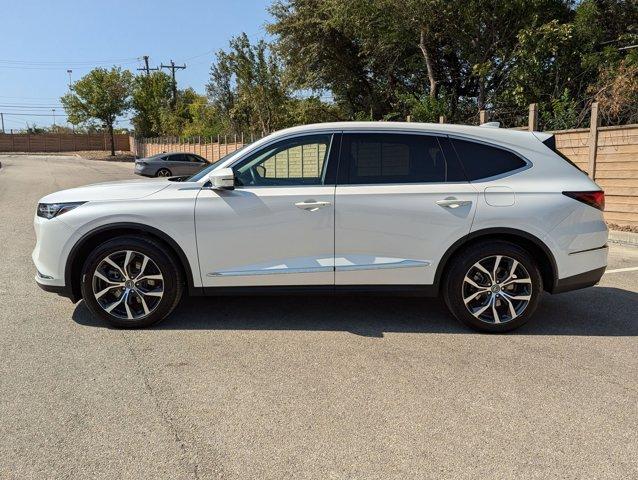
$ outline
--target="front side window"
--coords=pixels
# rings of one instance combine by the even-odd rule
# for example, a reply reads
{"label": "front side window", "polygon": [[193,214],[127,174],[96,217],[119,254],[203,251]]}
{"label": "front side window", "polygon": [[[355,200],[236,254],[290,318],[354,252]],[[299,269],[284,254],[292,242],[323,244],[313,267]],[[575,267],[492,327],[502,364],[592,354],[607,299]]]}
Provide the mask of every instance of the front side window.
{"label": "front side window", "polygon": [[209,174],[216,168],[217,168],[222,164],[229,160],[233,157],[240,155],[242,151],[249,147],[252,144],[248,144],[236,150],[231,152],[220,158],[211,162],[207,167],[201,170],[196,174],[183,181],[191,182],[195,182],[200,180],[204,178]]}
{"label": "front side window", "polygon": [[340,165],[347,169],[347,179],[343,178],[347,183],[356,184],[427,183],[454,182],[467,181],[455,158],[447,159],[443,152],[438,138],[434,136],[409,134],[371,134],[352,134],[344,135],[341,148]]}
{"label": "front side window", "polygon": [[322,184],[332,137],[329,133],[322,135],[312,135],[284,140],[268,146],[251,155],[234,168],[237,180],[239,186],[269,186],[318,185]]}
{"label": "front side window", "polygon": [[527,165],[525,161],[515,154],[509,151],[480,143],[465,140],[455,139],[451,139],[452,144],[461,162],[469,180],[474,181],[508,173],[519,169]]}

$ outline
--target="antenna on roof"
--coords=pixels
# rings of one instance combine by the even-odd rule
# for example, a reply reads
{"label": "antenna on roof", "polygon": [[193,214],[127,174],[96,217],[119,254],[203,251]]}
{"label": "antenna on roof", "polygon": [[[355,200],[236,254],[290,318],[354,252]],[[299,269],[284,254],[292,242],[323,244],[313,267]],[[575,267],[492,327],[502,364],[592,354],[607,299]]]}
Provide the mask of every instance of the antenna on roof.
{"label": "antenna on roof", "polygon": [[500,122],[487,122],[480,125],[481,127],[490,128],[500,128]]}

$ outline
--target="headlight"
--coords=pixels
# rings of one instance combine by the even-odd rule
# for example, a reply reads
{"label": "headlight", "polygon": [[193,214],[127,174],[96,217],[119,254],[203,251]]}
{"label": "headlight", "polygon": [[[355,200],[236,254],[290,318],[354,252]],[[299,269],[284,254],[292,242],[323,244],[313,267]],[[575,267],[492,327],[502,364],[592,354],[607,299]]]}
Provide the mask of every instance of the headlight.
{"label": "headlight", "polygon": [[38,204],[37,211],[37,215],[40,217],[50,219],[57,216],[69,211],[86,202],[72,202],[68,203],[56,203],[50,204],[42,203]]}

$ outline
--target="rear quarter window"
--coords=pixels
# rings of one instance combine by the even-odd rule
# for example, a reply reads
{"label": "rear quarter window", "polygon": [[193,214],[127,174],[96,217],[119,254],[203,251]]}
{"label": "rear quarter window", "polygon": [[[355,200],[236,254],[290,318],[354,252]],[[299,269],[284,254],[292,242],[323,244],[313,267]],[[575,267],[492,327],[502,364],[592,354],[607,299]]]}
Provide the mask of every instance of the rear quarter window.
{"label": "rear quarter window", "polygon": [[469,181],[473,181],[505,174],[512,172],[526,166],[526,162],[521,158],[512,152],[495,147],[476,142],[457,139],[451,139],[452,144],[459,158],[467,176]]}

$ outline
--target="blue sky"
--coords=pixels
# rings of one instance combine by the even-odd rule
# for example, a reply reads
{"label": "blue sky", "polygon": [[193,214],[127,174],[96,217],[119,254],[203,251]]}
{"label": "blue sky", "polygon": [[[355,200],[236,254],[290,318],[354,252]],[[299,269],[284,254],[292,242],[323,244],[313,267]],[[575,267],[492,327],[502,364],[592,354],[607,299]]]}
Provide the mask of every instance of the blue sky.
{"label": "blue sky", "polygon": [[[111,66],[115,64],[133,70],[142,66],[141,55],[149,55],[151,66],[167,63],[172,59],[178,64],[186,63],[189,68],[177,72],[178,87],[190,86],[203,93],[214,51],[227,47],[229,38],[244,31],[253,39],[266,38],[265,25],[270,18],[266,10],[271,0],[197,0],[167,1],[112,0],[102,1],[0,0],[0,112],[5,112],[5,130],[25,128],[25,122],[42,126],[53,123],[51,108],[56,107],[56,123],[66,123],[58,98],[67,91],[68,79],[67,69],[72,69],[72,79],[77,80],[95,66]],[[37,112],[41,115],[26,116],[21,114]]]}

